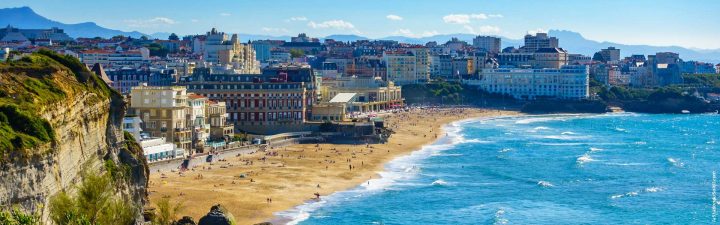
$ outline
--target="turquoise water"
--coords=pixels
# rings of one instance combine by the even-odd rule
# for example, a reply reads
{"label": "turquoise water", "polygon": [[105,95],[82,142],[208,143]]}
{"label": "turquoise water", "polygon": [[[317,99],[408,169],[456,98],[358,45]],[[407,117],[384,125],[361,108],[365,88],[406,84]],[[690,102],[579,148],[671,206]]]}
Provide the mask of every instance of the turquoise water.
{"label": "turquoise water", "polygon": [[527,224],[706,224],[719,220],[713,205],[713,171],[720,172],[720,115],[673,115],[607,114],[603,115],[556,115],[498,118],[457,122],[445,128],[451,133],[448,137],[409,156],[396,159],[387,165],[382,178],[371,181],[355,189],[330,195],[319,202],[310,203],[280,214],[300,224]]}

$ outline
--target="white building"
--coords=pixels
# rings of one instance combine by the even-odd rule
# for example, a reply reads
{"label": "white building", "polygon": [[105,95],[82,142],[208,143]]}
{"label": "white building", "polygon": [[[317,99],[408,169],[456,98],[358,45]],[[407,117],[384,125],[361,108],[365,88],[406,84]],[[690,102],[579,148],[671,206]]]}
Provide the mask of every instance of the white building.
{"label": "white building", "polygon": [[479,88],[492,93],[504,94],[508,94],[517,99],[521,99],[530,100],[542,97],[572,100],[581,100],[589,97],[589,69],[585,66],[564,66],[560,69],[483,69],[480,80],[472,81],[468,81],[468,84],[479,86]]}
{"label": "white building", "polygon": [[143,149],[144,155],[149,162],[160,161],[183,157],[185,152],[182,148],[177,148],[171,143],[166,142],[164,138],[146,138],[141,140],[139,144]]}

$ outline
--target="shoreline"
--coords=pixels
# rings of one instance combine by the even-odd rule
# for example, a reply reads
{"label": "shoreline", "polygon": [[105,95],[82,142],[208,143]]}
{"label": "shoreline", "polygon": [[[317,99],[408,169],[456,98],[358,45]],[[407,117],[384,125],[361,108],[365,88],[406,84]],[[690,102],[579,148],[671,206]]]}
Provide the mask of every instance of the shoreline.
{"label": "shoreline", "polygon": [[[445,149],[433,151],[427,148],[435,146],[452,145],[462,143],[460,142],[454,142],[453,139],[458,137],[460,131],[448,131],[448,128],[453,127],[455,123],[462,123],[481,119],[503,117],[505,116],[498,116],[494,117],[476,117],[447,122],[441,126],[441,131],[449,134],[446,136],[441,136],[431,142],[421,146],[420,148],[412,151],[404,155],[400,155],[386,162],[383,167],[384,169],[376,172],[379,177],[368,180],[359,184],[352,188],[344,190],[338,190],[327,196],[321,196],[325,199],[333,199],[331,201],[337,201],[336,197],[343,197],[339,195],[361,192],[365,193],[383,190],[397,180],[387,176],[383,176],[382,174],[396,173],[401,171],[392,170],[391,165],[395,163],[400,163],[400,161],[408,160],[414,163],[420,160],[431,157],[437,152],[446,150]],[[319,200],[321,201],[311,200],[307,201],[288,210],[272,213],[276,216],[267,222],[274,224],[280,224],[295,225],[310,218],[311,213],[315,210],[325,205],[328,200]],[[379,182],[387,185],[380,185],[380,187],[370,187],[370,183],[375,184]],[[419,159],[410,159],[416,155]],[[385,179],[391,182],[381,182]],[[309,208],[309,210],[304,210],[304,208]]]}
{"label": "shoreline", "polygon": [[159,198],[171,198],[171,200],[194,203],[179,213],[178,217],[187,215],[197,219],[203,216],[213,204],[223,204],[233,213],[238,224],[253,224],[270,221],[277,225],[293,221],[283,218],[279,215],[315,201],[312,193],[319,193],[323,198],[339,193],[355,189],[374,179],[383,179],[381,175],[390,162],[422,150],[428,146],[438,144],[446,136],[440,135],[448,132],[446,127],[453,123],[482,118],[525,115],[516,111],[490,110],[474,108],[448,108],[446,109],[416,110],[386,116],[387,126],[396,131],[387,143],[367,145],[327,144],[300,144],[278,148],[252,154],[239,154],[235,157],[226,158],[221,162],[210,164],[202,164],[183,174],[171,173],[158,173],[151,175],[150,194],[151,202],[155,202]]}

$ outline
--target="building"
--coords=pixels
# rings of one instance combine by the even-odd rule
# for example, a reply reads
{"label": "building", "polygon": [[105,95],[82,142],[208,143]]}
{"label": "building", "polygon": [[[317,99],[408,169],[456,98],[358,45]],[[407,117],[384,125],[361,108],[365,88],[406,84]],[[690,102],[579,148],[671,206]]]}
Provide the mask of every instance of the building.
{"label": "building", "polygon": [[190,108],[187,103],[188,99],[187,88],[178,86],[153,87],[147,86],[132,87],[130,94],[131,98],[131,102],[129,114],[138,115],[143,122],[141,127],[143,131],[153,137],[159,137],[175,144],[177,148],[184,149],[187,153],[192,154],[192,131],[187,124]]}
{"label": "building", "polygon": [[383,57],[386,64],[387,72],[387,80],[392,81],[399,85],[414,84],[424,83],[428,81],[430,73],[429,57],[427,49],[414,48],[412,49],[404,49],[396,51],[388,51],[383,53]]}
{"label": "building", "polygon": [[[259,134],[271,134],[305,130],[304,123],[311,113],[311,108],[317,98],[317,93],[314,73],[308,65],[282,65],[267,68],[260,74],[214,74],[211,68],[196,68],[192,76],[181,78],[179,84],[183,85],[193,92],[208,98],[209,100],[225,102],[227,116],[226,120],[234,126],[236,132],[245,132]],[[223,127],[221,124],[216,127]]]}
{"label": "building", "polygon": [[603,49],[599,52],[602,57],[603,61],[606,62],[613,63],[617,63],[620,59],[620,49],[618,49],[614,47],[608,47],[607,49]]}
{"label": "building", "polygon": [[569,100],[580,100],[589,98],[589,71],[587,66],[564,66],[559,69],[483,69],[480,80],[466,82],[471,85],[477,86],[481,89],[491,93],[507,94],[517,99],[530,100],[541,98],[549,98]]}
{"label": "building", "polygon": [[526,52],[531,53],[544,48],[559,48],[559,40],[555,37],[551,37],[546,33],[536,33],[536,35],[532,35],[528,34],[524,37],[524,46],[520,48],[520,52]]}
{"label": "building", "polygon": [[112,83],[108,83],[112,88],[125,95],[130,94],[131,88],[144,85],[151,86],[170,86],[175,80],[175,70],[149,69],[136,69],[129,67],[122,67],[115,69],[108,69],[104,71],[111,82]]}
{"label": "building", "polygon": [[473,47],[486,52],[495,54],[500,53],[501,45],[501,38],[494,37],[488,36],[478,36],[473,39]]}
{"label": "building", "polygon": [[235,73],[255,74],[260,73],[260,65],[256,58],[256,53],[252,46],[252,45],[240,43],[237,33],[229,37],[225,32],[219,32],[214,28],[204,36],[196,37],[197,48],[200,52],[206,62],[222,65],[230,65]]}
{"label": "building", "polygon": [[97,63],[101,64],[104,68],[118,68],[125,67],[138,68],[150,62],[150,53],[149,49],[143,47],[135,50],[121,51],[101,49],[93,49],[81,51],[79,55],[82,62],[87,65],[93,65]]}
{"label": "building", "polygon": [[56,27],[53,27],[49,29],[21,29],[13,27],[9,25],[5,28],[0,30],[0,42],[21,42],[30,41],[45,40],[51,42],[61,42],[74,41],[74,39],[68,36],[63,30]]}
{"label": "building", "polygon": [[166,142],[165,138],[158,138],[148,137],[147,133],[142,133],[141,125],[143,121],[137,116],[132,115],[130,116],[126,116],[123,121],[123,130],[132,134],[135,140],[143,149],[143,153],[148,162],[152,162],[172,159],[182,157],[185,155],[185,151],[180,148],[176,148],[174,144]]}
{"label": "building", "polygon": [[166,142],[166,138],[155,138],[150,137],[139,140],[139,143],[143,150],[143,153],[146,158],[148,162],[152,162],[168,160],[177,158],[181,158],[185,156],[185,152],[182,148],[177,148],[171,143]]}
{"label": "building", "polygon": [[720,63],[716,65],[716,73],[719,74],[720,74]]}
{"label": "building", "polygon": [[208,98],[194,93],[189,93],[187,102],[189,107],[190,107],[187,118],[188,118],[188,125],[192,132],[192,145],[197,149],[203,149],[207,142],[210,137],[210,126],[207,121],[208,119],[206,112],[207,112],[208,105],[207,104]]}
{"label": "building", "polygon": [[384,81],[378,77],[343,77],[335,80],[325,81],[321,90],[321,94],[323,97],[323,103],[332,102],[331,100],[336,98],[341,93],[353,93],[353,101],[347,104],[347,112],[374,112],[402,107],[404,103],[402,96],[402,88],[399,86],[395,86],[393,82]]}
{"label": "building", "polygon": [[712,63],[708,63],[693,61],[689,61],[685,62],[682,62],[682,71],[680,71],[684,74],[712,74],[716,73],[716,69],[714,65]]}
{"label": "building", "polygon": [[432,55],[430,58],[430,79],[438,79],[440,78],[445,79],[451,79],[453,75],[453,58],[448,54],[440,54],[436,55]]}
{"label": "building", "polygon": [[558,69],[568,64],[568,52],[561,48],[541,48],[534,52],[533,59],[534,59],[532,64],[534,68],[540,69],[547,68],[551,68]]}
{"label": "building", "polygon": [[234,135],[234,126],[228,122],[228,115],[226,106],[225,102],[220,102],[208,100],[205,114],[208,118],[208,123],[210,127],[210,134],[209,138],[213,141],[222,141],[229,142]]}

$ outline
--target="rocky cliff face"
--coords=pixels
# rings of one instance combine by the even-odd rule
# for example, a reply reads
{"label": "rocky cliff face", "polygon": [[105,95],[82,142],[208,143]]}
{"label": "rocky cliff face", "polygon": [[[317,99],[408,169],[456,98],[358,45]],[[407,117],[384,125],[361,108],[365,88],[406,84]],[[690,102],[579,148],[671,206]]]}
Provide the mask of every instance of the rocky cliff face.
{"label": "rocky cliff face", "polygon": [[[136,145],[126,143],[121,128],[125,107],[122,97],[113,92],[84,68],[78,71],[77,65],[66,65],[61,62],[51,61],[46,65],[39,62],[53,58],[42,55],[34,55],[38,62],[28,60],[31,66],[20,64],[0,65],[0,104],[14,104],[47,121],[52,128],[54,137],[52,141],[41,143],[26,149],[14,149],[0,158],[0,206],[18,206],[29,211],[40,212],[44,221],[48,222],[48,205],[50,197],[61,191],[73,192],[73,186],[82,181],[80,175],[85,171],[91,173],[103,173],[105,160],[111,160],[118,165],[126,165],[130,170],[130,177],[124,182],[117,182],[117,195],[126,196],[141,208],[145,201],[148,175],[148,167]],[[61,98],[51,98],[43,95],[42,86],[27,86],[39,79],[55,92],[60,94]]]}

